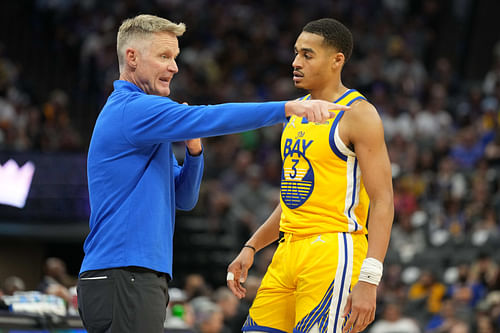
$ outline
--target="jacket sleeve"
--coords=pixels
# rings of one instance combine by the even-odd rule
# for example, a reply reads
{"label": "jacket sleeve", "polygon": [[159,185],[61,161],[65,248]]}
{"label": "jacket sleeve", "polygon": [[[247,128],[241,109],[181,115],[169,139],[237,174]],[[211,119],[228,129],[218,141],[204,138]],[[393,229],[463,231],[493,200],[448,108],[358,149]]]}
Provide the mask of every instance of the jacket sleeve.
{"label": "jacket sleeve", "polygon": [[203,157],[203,153],[197,156],[191,156],[186,147],[186,154],[183,165],[179,166],[174,154],[172,154],[172,164],[174,169],[175,185],[175,197],[176,209],[183,210],[190,210],[194,208],[198,200],[200,186],[202,178],[204,162]]}
{"label": "jacket sleeve", "polygon": [[130,97],[122,110],[122,132],[131,143],[138,146],[165,142],[182,141],[189,139],[222,135],[240,132],[285,122],[284,102],[248,103],[230,103],[214,105],[192,106],[177,103],[166,97],[143,94],[137,94]]}

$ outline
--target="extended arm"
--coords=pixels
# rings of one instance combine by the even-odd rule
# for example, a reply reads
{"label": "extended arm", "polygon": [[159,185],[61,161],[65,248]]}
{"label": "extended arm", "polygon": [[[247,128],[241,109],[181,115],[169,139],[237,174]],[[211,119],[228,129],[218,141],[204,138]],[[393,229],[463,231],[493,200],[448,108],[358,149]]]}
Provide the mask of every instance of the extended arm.
{"label": "extended arm", "polygon": [[[374,258],[380,262],[384,260],[388,247],[394,212],[391,169],[383,132],[382,122],[374,107],[367,102],[358,102],[350,112],[346,112],[339,134],[348,142],[353,144],[359,163],[364,184],[370,200],[370,210],[368,220],[368,247],[367,258]],[[376,302],[376,284],[359,281],[353,289],[348,299],[344,313],[344,317],[351,311],[349,319],[344,329],[345,333],[354,324],[352,332],[360,332],[374,319]]]}
{"label": "extended arm", "polygon": [[246,289],[240,284],[245,281],[249,270],[253,263],[255,252],[265,247],[279,238],[279,223],[282,210],[279,204],[265,222],[257,230],[245,244],[254,247],[255,251],[251,248],[247,247],[243,247],[239,254],[228,267],[228,272],[234,274],[234,280],[228,280],[227,285],[236,296],[241,299],[245,296]]}
{"label": "extended arm", "polygon": [[343,110],[347,107],[319,100],[257,103],[232,103],[203,106],[190,106],[177,103],[165,97],[142,94],[137,94],[130,97],[122,112],[123,122],[122,132],[131,143],[137,146],[153,144],[170,141],[181,141],[196,138],[222,135],[244,131],[285,122],[287,116],[294,115],[303,116],[312,121],[323,121],[334,116],[329,110]]}

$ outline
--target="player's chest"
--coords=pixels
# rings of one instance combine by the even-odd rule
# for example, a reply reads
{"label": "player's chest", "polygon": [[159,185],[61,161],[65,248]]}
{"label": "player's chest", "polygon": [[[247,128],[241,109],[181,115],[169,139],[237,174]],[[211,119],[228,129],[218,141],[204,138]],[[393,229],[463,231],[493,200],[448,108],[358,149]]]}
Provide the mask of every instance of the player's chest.
{"label": "player's chest", "polygon": [[330,152],[330,140],[333,140],[332,126],[333,118],[323,123],[317,123],[309,122],[300,118],[291,118],[284,129],[282,134],[281,145],[281,151],[284,158],[288,156],[294,156],[298,158],[302,157],[313,158],[320,158],[326,153]]}

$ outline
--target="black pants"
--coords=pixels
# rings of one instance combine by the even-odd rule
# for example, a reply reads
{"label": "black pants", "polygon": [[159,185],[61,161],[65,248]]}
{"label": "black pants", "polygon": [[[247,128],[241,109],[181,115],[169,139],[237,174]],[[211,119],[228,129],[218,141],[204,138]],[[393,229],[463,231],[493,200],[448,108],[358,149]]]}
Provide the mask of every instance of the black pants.
{"label": "black pants", "polygon": [[122,267],[113,269],[89,271],[82,273],[79,278],[77,287],[79,312],[85,327],[89,333],[137,333],[141,332],[156,333],[163,332],[163,326],[166,314],[166,306],[168,302],[168,275],[139,267]]}

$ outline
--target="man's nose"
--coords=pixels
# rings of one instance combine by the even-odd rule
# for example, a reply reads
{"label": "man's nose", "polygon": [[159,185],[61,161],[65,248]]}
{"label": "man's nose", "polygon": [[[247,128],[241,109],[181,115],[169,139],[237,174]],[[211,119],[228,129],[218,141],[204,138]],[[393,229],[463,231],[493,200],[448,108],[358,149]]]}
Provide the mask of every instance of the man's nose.
{"label": "man's nose", "polygon": [[292,67],[295,69],[300,69],[301,67],[301,63],[299,59],[299,57],[300,56],[296,55],[292,63]]}
{"label": "man's nose", "polygon": [[175,60],[174,59],[168,67],[168,69],[170,72],[177,73],[178,71],[178,67]]}

